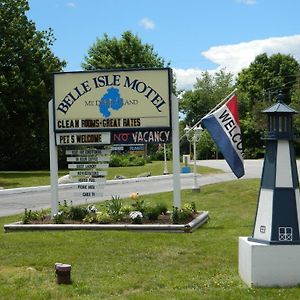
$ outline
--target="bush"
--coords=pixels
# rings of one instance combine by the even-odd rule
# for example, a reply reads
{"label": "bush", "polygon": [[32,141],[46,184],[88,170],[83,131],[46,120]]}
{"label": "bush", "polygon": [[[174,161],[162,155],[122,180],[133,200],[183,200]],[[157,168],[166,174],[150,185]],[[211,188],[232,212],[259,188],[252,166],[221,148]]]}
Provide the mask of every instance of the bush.
{"label": "bush", "polygon": [[28,224],[33,221],[42,221],[46,218],[47,214],[45,210],[42,209],[41,211],[33,211],[29,210],[29,212],[26,207],[25,210],[23,217],[22,215],[22,220],[23,224]]}
{"label": "bush", "polygon": [[65,199],[63,202],[63,203],[62,205],[59,201],[58,204],[58,209],[61,213],[62,211],[66,217],[69,216],[70,210],[72,206],[72,202],[71,200],[71,205],[70,207]]}
{"label": "bush", "polygon": [[53,222],[56,224],[64,224],[65,221],[65,217],[64,212],[60,211],[58,213],[53,216]]}
{"label": "bush", "polygon": [[133,207],[129,205],[124,205],[123,207],[122,205],[121,211],[123,214],[128,215],[129,215],[129,214],[133,209]]}
{"label": "bush", "polygon": [[104,212],[100,212],[96,213],[95,221],[100,224],[106,224],[111,223],[112,219],[110,215],[108,213]]}
{"label": "bush", "polygon": [[109,165],[111,167],[119,167],[138,166],[142,166],[146,164],[146,160],[142,157],[132,154],[121,154],[123,155],[117,154],[112,154],[111,157]]}
{"label": "bush", "polygon": [[160,214],[166,214],[168,210],[168,208],[166,204],[163,203],[159,203],[156,205],[158,210],[159,210]]}
{"label": "bush", "polygon": [[192,217],[195,212],[195,204],[191,203],[193,204],[185,204],[182,209],[180,209],[177,207],[173,207],[173,211],[171,216],[173,224],[185,223],[186,222]]}
{"label": "bush", "polygon": [[186,204],[184,204],[181,211],[188,217],[192,216],[195,211],[193,205],[188,203]]}
{"label": "bush", "polygon": [[96,214],[92,213],[87,215],[86,215],[84,219],[83,218],[83,223],[88,223],[86,224],[94,223],[96,218]]}
{"label": "bush", "polygon": [[73,206],[70,208],[69,217],[72,220],[82,221],[85,218],[88,213],[88,210],[86,208],[82,207],[75,207]]}
{"label": "bush", "polygon": [[143,213],[146,209],[147,208],[147,204],[143,201],[145,200],[142,200],[136,199],[134,203],[132,203],[132,208],[133,206],[134,210],[139,211]]}
{"label": "bush", "polygon": [[160,203],[158,203],[154,206],[147,206],[144,208],[145,212],[145,217],[150,220],[157,220],[160,215],[165,214],[167,213],[168,209],[166,204]]}
{"label": "bush", "polygon": [[31,214],[32,214],[31,210],[28,211],[26,207],[25,210],[23,217],[22,215],[22,220],[23,224],[27,224],[31,222],[32,221],[32,217]]}
{"label": "bush", "polygon": [[122,206],[122,202],[119,196],[112,196],[112,199],[108,201],[106,201],[106,211],[108,215],[112,217],[112,219],[117,220],[121,218],[122,216],[122,211],[121,213]]}
{"label": "bush", "polygon": [[[151,154],[151,159],[155,161],[164,161],[164,151],[163,147],[159,149],[158,149]],[[167,160],[172,160],[172,150],[171,148],[167,146],[166,150],[166,154]]]}
{"label": "bush", "polygon": [[161,214],[160,210],[158,206],[148,206],[145,211],[145,217],[150,220],[157,220],[160,214]]}
{"label": "bush", "polygon": [[123,159],[122,156],[114,154],[112,154],[110,159],[109,166],[112,167],[119,167],[123,166],[123,161],[122,163]]}

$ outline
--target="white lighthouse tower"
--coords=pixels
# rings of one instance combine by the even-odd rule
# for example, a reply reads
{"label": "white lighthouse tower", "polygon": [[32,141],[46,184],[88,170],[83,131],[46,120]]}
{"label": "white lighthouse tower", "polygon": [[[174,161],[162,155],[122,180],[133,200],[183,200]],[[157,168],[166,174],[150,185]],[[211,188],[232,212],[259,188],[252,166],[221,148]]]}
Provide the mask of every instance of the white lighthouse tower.
{"label": "white lighthouse tower", "polygon": [[296,161],[293,142],[294,137],[293,130],[293,114],[298,113],[283,102],[283,95],[279,94],[277,98],[277,103],[262,112],[268,116],[268,126],[265,138],[265,156],[256,213],[252,237],[239,237],[239,273],[242,279],[250,286],[291,286],[300,284],[300,201],[299,184]]}

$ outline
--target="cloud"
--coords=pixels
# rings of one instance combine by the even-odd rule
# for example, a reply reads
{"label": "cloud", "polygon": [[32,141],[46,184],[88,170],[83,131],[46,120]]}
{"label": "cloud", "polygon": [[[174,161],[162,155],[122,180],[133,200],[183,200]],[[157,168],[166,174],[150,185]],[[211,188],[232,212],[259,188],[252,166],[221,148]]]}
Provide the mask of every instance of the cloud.
{"label": "cloud", "polygon": [[199,69],[195,68],[194,70],[193,68],[187,69],[179,69],[173,68],[176,78],[177,86],[178,89],[183,89],[188,90],[192,89],[194,84],[195,84],[197,78],[201,77],[201,75],[203,71]]}
{"label": "cloud", "polygon": [[248,67],[257,55],[264,53],[271,55],[278,53],[284,54],[288,55],[288,54],[292,55],[295,59],[300,60],[300,35],[293,35],[295,36],[279,37],[274,37],[262,40],[255,40],[232,45],[224,45],[212,47],[206,51],[202,52],[202,55],[211,61],[219,65],[218,69],[222,68],[226,68],[227,71],[232,73],[236,75],[239,72],[244,68]]}
{"label": "cloud", "polygon": [[143,27],[143,28],[148,30],[149,29],[151,30],[155,28],[155,24],[154,21],[146,17],[142,19],[141,19],[139,23],[139,25]]}
{"label": "cloud", "polygon": [[202,72],[207,71],[210,73],[214,73],[222,69],[233,74],[235,77],[243,69],[249,67],[250,63],[253,62],[256,56],[263,53],[267,53],[269,56],[278,53],[293,56],[299,63],[300,59],[300,35],[293,35],[295,36],[277,37],[273,37],[262,40],[256,40],[229,45],[223,45],[211,47],[206,51],[202,52],[202,54],[205,58],[218,65],[216,69],[212,70],[202,70],[199,68],[179,69],[173,68],[174,72],[176,75],[178,89],[183,89],[188,90],[193,89],[193,86],[196,82],[196,77],[201,78]]}
{"label": "cloud", "polygon": [[218,70],[202,70],[198,68],[180,69],[182,68],[173,68],[173,70],[174,74],[175,72],[177,89],[186,90],[192,90],[196,81],[197,78],[201,78],[203,72],[207,72],[211,74],[213,74]]}
{"label": "cloud", "polygon": [[256,4],[256,0],[236,0],[237,3],[239,3],[247,5],[252,5]]}
{"label": "cloud", "polygon": [[68,2],[66,5],[67,7],[72,8],[76,8],[77,7],[75,3],[73,2]]}

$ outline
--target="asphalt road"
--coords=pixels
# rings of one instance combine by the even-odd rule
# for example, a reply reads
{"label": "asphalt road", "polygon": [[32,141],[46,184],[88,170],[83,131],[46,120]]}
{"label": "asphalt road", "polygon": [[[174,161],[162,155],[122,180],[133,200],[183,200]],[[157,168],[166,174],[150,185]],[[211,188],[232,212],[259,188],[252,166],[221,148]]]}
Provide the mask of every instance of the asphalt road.
{"label": "asphalt road", "polygon": [[[25,208],[33,210],[45,209],[51,207],[50,192],[50,187],[38,187],[36,188],[19,189],[9,190],[0,190],[0,216],[5,216],[14,215],[19,213],[23,213]],[[104,188],[104,193],[102,197],[97,199],[97,201],[109,200],[113,196],[119,196],[126,199],[132,192],[139,192],[139,194],[148,194],[169,191],[173,190],[173,175],[162,175],[160,176],[153,176],[145,178],[140,178],[108,181]],[[207,184],[233,180],[238,180],[232,173],[227,164],[224,160],[202,160],[197,162],[197,165],[207,166],[215,168],[221,169],[225,172],[220,174],[197,175],[197,182],[200,187]],[[261,175],[263,160],[245,160],[245,174],[244,179],[249,178],[259,178]],[[64,185],[64,188],[60,187],[59,196],[59,200],[73,201],[73,204],[77,204],[88,203],[84,199],[74,196],[74,192],[78,189],[75,185],[69,186]],[[188,189],[193,187],[193,174],[181,174],[181,189]],[[94,202],[95,200],[90,201]]]}

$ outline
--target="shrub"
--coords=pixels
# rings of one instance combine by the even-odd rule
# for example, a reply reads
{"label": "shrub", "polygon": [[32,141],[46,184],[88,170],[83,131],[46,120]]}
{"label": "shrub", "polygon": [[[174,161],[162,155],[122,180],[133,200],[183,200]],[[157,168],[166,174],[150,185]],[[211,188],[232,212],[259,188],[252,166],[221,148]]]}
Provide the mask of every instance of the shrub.
{"label": "shrub", "polygon": [[128,215],[129,215],[129,214],[132,210],[133,209],[132,206],[128,205],[124,205],[123,207],[122,205],[121,211],[123,214]]}
{"label": "shrub", "polygon": [[62,205],[59,201],[58,204],[59,211],[64,213],[65,217],[68,217],[70,212],[70,210],[72,206],[72,202],[71,201],[71,205],[70,207],[65,199],[63,202],[63,203]]}
{"label": "shrub", "polygon": [[87,224],[95,222],[96,214],[92,214],[94,213],[90,214],[89,214],[84,217],[83,222],[84,223],[89,223]]}
{"label": "shrub", "polygon": [[95,216],[95,221],[100,224],[106,224],[111,223],[112,219],[110,215],[108,213],[104,212],[97,212]]}
{"label": "shrub", "polygon": [[150,220],[157,220],[160,215],[162,214],[166,214],[168,210],[167,205],[162,203],[159,203],[154,206],[146,206],[145,211],[145,216]]}
{"label": "shrub", "polygon": [[143,201],[145,200],[142,200],[136,199],[134,203],[132,203],[132,208],[133,206],[134,210],[139,211],[143,213],[146,209],[147,208],[147,204]]}
{"label": "shrub", "polygon": [[196,204],[193,200],[191,203],[192,208],[194,212],[197,212]]}
{"label": "shrub", "polygon": [[185,204],[182,209],[180,209],[177,207],[173,207],[173,211],[171,216],[173,224],[177,224],[187,222],[194,212],[193,207],[193,205],[189,204]]}
{"label": "shrub", "polygon": [[60,211],[56,214],[54,214],[53,218],[53,222],[56,224],[62,224],[66,221],[65,220],[64,212]]}
{"label": "shrub", "polygon": [[145,217],[150,220],[157,220],[160,214],[161,214],[160,210],[158,206],[148,206],[145,211]]}
{"label": "shrub", "polygon": [[73,206],[70,208],[69,217],[71,220],[75,220],[80,221],[84,219],[88,213],[88,209],[84,207],[75,207]]}
{"label": "shrub", "polygon": [[146,162],[144,158],[133,154],[112,154],[111,157],[109,164],[110,167],[118,167],[137,166],[141,166],[145,165]]}
{"label": "shrub", "polygon": [[156,205],[158,210],[159,210],[160,214],[166,214],[168,210],[168,208],[166,204],[163,203],[159,203]]}
{"label": "shrub", "polygon": [[108,214],[109,215],[113,218],[111,219],[117,220],[121,218],[122,216],[122,211],[121,213],[122,206],[122,202],[119,196],[112,196],[112,199],[108,201],[106,201],[106,210]]}
{"label": "shrub", "polygon": [[112,167],[121,167],[123,165],[122,160],[123,160],[121,156],[120,155],[112,154],[110,159],[109,166]]}
{"label": "shrub", "polygon": [[183,205],[182,210],[181,210],[183,214],[184,214],[188,217],[192,216],[194,212],[193,206],[191,204],[187,203]]}
{"label": "shrub", "polygon": [[45,210],[42,209],[41,211],[33,211],[29,210],[29,212],[26,207],[25,210],[23,217],[22,215],[22,220],[23,224],[27,224],[33,221],[42,221],[46,218],[47,214]]}
{"label": "shrub", "polygon": [[153,163],[152,162],[151,156],[146,156],[146,158],[145,159],[147,164],[149,163]]}
{"label": "shrub", "polygon": [[23,217],[22,215],[22,220],[23,224],[27,224],[30,223],[31,219],[32,221],[31,216],[31,210],[28,211],[26,207],[25,210]]}
{"label": "shrub", "polygon": [[146,162],[144,158],[142,157],[131,154],[129,154],[127,160],[128,158],[127,166],[144,166]]}
{"label": "shrub", "polygon": [[173,211],[171,216],[173,224],[178,224],[180,220],[179,214],[179,210],[178,207],[173,207]]}

